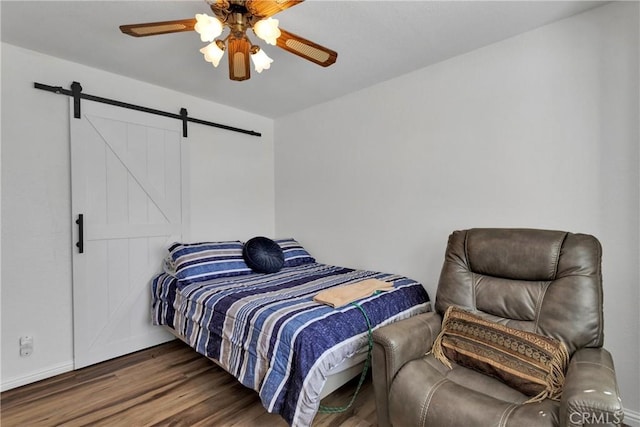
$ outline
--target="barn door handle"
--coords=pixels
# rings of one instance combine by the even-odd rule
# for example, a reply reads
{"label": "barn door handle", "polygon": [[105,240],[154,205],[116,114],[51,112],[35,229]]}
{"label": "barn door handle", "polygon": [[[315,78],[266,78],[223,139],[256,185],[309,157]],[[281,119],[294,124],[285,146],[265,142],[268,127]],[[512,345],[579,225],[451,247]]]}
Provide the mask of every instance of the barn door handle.
{"label": "barn door handle", "polygon": [[78,226],[78,235],[79,239],[77,243],[75,244],[78,249],[81,255],[84,251],[84,239],[83,235],[84,231],[84,225],[83,214],[78,214],[78,218],[75,222]]}

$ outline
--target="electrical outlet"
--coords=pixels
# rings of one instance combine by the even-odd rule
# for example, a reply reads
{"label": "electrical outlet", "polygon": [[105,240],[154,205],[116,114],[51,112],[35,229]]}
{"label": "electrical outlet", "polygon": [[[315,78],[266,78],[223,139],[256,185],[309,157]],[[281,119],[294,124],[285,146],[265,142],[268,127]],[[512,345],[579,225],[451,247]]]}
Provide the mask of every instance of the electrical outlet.
{"label": "electrical outlet", "polygon": [[19,341],[20,347],[20,355],[21,357],[25,357],[30,356],[33,352],[33,337],[29,336],[22,336]]}

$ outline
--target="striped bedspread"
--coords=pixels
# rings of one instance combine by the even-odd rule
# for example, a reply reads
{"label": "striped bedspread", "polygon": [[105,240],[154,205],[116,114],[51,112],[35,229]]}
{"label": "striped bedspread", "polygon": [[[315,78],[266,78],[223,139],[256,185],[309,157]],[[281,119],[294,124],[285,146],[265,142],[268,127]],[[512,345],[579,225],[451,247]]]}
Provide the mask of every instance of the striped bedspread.
{"label": "striped bedspread", "polygon": [[251,274],[183,285],[169,275],[161,274],[152,281],[154,324],[170,326],[198,352],[217,361],[244,385],[257,391],[267,411],[281,414],[290,425],[310,426],[319,406],[319,396],[329,371],[367,345],[367,324],[362,312],[351,304],[336,309],[314,302],[312,297],[323,289],[373,278],[393,283],[394,289],[358,301],[370,320],[373,328],[429,310],[429,297],[421,284],[402,276],[313,263],[283,269],[273,274]]}

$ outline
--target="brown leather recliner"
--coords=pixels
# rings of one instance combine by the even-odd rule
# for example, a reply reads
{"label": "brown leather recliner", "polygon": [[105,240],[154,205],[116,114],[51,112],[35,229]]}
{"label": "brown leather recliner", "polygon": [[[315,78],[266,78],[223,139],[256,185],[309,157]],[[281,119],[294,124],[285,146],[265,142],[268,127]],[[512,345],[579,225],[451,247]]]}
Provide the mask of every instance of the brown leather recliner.
{"label": "brown leather recliner", "polygon": [[[435,311],[416,316],[381,328],[374,332],[373,367],[373,382],[380,427],[453,426],[576,426],[598,424],[620,425],[623,420],[623,410],[617,386],[611,354],[603,348],[603,306],[600,244],[594,236],[557,231],[524,229],[472,229],[454,232],[450,235],[436,296]],[[564,342],[571,357],[560,401],[547,399],[534,403],[524,403],[528,397],[494,378],[455,364],[450,370],[428,353],[441,329],[442,317],[449,305],[455,305],[507,326],[552,337]]]}

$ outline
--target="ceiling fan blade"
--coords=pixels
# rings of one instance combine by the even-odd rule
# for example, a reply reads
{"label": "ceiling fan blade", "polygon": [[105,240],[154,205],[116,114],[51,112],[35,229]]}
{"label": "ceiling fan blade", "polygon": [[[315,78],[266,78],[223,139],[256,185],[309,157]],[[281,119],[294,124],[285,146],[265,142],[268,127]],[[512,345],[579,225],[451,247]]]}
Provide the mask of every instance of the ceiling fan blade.
{"label": "ceiling fan blade", "polygon": [[245,6],[248,11],[254,15],[262,18],[266,18],[296,5],[305,0],[245,0]]}
{"label": "ceiling fan blade", "polygon": [[193,31],[196,23],[196,19],[184,19],[182,20],[167,21],[148,23],[122,25],[118,28],[124,33],[135,37],[139,37],[173,33],[187,31]]}
{"label": "ceiling fan blade", "polygon": [[237,38],[230,36],[228,40],[228,49],[227,47],[229,66],[229,76],[231,80],[240,81],[246,80],[250,78],[250,70],[249,66],[250,58],[250,42],[245,38]]}
{"label": "ceiling fan blade", "polygon": [[280,28],[281,34],[277,41],[277,46],[287,51],[324,67],[332,65],[336,60],[338,55],[337,52],[305,39]]}

